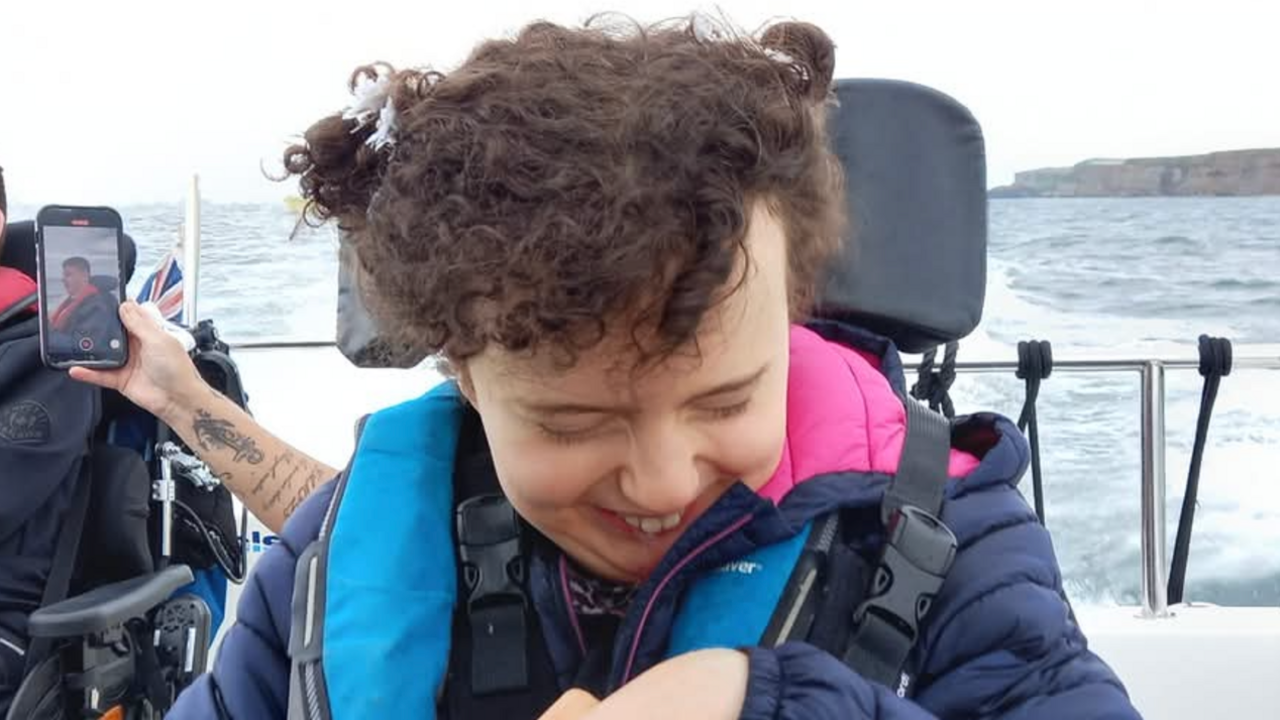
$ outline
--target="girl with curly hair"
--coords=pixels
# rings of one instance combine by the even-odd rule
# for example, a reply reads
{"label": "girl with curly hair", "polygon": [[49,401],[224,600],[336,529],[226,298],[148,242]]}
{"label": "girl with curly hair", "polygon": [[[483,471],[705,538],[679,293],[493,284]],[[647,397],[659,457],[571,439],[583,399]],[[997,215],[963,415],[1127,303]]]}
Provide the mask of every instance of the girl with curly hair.
{"label": "girl with curly hair", "polygon": [[563,691],[578,687],[601,699],[590,718],[720,718],[1137,717],[1114,674],[1090,652],[1067,607],[1048,536],[1014,487],[1027,459],[1021,438],[1006,420],[982,418],[981,442],[938,454],[949,480],[942,511],[959,547],[949,576],[922,617],[907,671],[888,685],[870,680],[839,657],[837,631],[776,645],[759,641],[787,574],[814,524],[834,513],[849,519],[824,551],[826,579],[815,615],[847,622],[855,607],[835,607],[886,541],[879,502],[903,455],[908,420],[891,345],[840,323],[809,323],[819,272],[845,236],[844,187],[824,127],[834,71],[834,43],[814,25],[783,21],[749,37],[696,17],[647,27],[605,18],[574,28],[535,22],[511,38],[486,41],[449,74],[372,65],[355,71],[352,107],[319,120],[284,157],[316,219],[337,221],[360,263],[361,285],[384,333],[440,362],[449,378],[425,396],[369,417],[349,468],[302,504],[257,570],[214,670],[181,697],[172,718],[537,717]]}

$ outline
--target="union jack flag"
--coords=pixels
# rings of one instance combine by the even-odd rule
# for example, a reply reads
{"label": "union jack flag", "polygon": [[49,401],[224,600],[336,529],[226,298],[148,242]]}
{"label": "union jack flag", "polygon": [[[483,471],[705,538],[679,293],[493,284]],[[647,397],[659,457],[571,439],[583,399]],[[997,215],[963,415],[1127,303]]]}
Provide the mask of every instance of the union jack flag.
{"label": "union jack flag", "polygon": [[183,323],[183,272],[175,250],[171,250],[161,260],[140,289],[137,299],[138,303],[154,302],[166,320],[179,324]]}

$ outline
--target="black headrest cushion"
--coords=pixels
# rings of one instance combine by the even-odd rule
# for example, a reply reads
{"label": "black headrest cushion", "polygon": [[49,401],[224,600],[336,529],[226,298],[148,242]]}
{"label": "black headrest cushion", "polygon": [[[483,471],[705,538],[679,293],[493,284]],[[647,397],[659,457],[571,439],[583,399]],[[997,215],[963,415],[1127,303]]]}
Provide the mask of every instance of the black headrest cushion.
{"label": "black headrest cushion", "polygon": [[899,81],[859,79],[837,81],[838,107],[832,112],[830,129],[834,150],[845,168],[851,229],[842,256],[833,264],[819,296],[818,315],[846,320],[889,337],[905,352],[917,352],[968,335],[981,320],[986,284],[987,207],[984,141],[980,127],[968,110],[951,98],[927,87]]}
{"label": "black headrest cushion", "polygon": [[90,282],[101,292],[115,293],[119,293],[119,285],[118,278],[114,275],[94,275],[90,278]]}

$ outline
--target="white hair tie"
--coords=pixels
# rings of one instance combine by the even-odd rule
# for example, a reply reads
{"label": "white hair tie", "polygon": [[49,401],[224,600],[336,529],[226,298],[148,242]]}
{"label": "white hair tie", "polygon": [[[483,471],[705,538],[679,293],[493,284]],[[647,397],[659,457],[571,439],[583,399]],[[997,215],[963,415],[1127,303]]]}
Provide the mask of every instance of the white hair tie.
{"label": "white hair tie", "polygon": [[375,80],[363,74],[357,78],[352,92],[353,100],[342,114],[343,120],[355,120],[357,124],[352,133],[360,132],[373,121],[375,130],[364,142],[375,150],[380,150],[385,146],[395,143],[394,133],[396,129],[397,119],[395,107],[391,92],[392,88],[392,78],[388,75],[379,75]]}

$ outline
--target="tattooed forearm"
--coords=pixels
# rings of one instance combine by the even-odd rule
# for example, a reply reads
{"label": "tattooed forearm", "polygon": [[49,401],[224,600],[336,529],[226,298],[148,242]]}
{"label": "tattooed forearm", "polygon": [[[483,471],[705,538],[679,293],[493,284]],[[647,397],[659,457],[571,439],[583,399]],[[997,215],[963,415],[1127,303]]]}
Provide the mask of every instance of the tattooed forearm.
{"label": "tattooed forearm", "polygon": [[290,514],[321,484],[338,474],[336,470],[289,445],[262,427],[240,407],[211,389],[210,397],[183,406],[171,424],[188,446],[196,450],[213,473],[223,480],[225,486],[243,502],[248,510],[273,531],[279,531]]}
{"label": "tattooed forearm", "polygon": [[330,475],[332,471],[305,457],[299,457],[295,452],[287,451],[273,459],[271,467],[259,477],[251,492],[255,497],[266,491],[274,491],[264,502],[264,508],[270,510],[276,508],[282,501],[287,502],[283,514],[290,515],[313,490]]}
{"label": "tattooed forearm", "polygon": [[225,449],[233,451],[235,463],[244,462],[255,465],[263,463],[265,457],[253,438],[238,431],[231,421],[215,417],[206,410],[196,410],[195,417],[192,423],[192,429],[201,448],[207,451]]}
{"label": "tattooed forearm", "polygon": [[270,468],[256,479],[257,480],[251,491],[251,495],[256,496],[260,495],[270,482],[273,486],[278,480],[279,475],[282,466],[287,467],[294,462],[294,453],[287,451],[274,458]]}
{"label": "tattooed forearm", "polygon": [[315,481],[305,485],[297,491],[289,502],[284,511],[286,516],[291,516],[294,512],[310,494],[313,489],[320,480],[319,476],[316,476]]}
{"label": "tattooed forearm", "polygon": [[269,509],[278,505],[282,496],[288,491],[293,489],[294,482],[300,470],[298,466],[291,467],[286,477],[275,486],[275,491],[267,501],[265,506]]}

